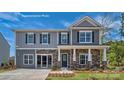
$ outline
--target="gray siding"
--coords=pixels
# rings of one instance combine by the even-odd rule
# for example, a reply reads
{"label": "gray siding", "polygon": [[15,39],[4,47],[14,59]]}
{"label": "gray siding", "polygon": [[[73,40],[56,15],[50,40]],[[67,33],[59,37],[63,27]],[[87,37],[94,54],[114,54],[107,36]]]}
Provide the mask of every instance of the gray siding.
{"label": "gray siding", "polygon": [[87,43],[89,44],[85,43],[81,44],[77,41],[77,32],[80,30],[73,30],[72,33],[72,38],[73,36],[72,40],[72,44],[75,45],[99,45],[99,30],[91,30],[94,31],[94,42],[92,43]]}
{"label": "gray siding", "polygon": [[[86,21],[85,21],[81,23],[76,26],[77,27],[93,27],[95,26],[90,23]],[[75,26],[74,25],[74,27],[75,27]]]}
{"label": "gray siding", "polygon": [[29,45],[25,43],[25,36],[26,32],[17,32],[16,35],[16,47],[21,48],[57,48],[57,32],[50,32],[50,44],[46,45],[41,44],[40,41],[40,33],[43,33],[41,32],[36,32],[34,31],[36,35],[36,43],[33,45]]}
{"label": "gray siding", "polygon": [[10,52],[10,46],[6,40],[0,32],[0,63],[4,61],[8,61],[9,60]]}
{"label": "gray siding", "polygon": [[61,45],[70,45],[71,40],[70,37],[71,34],[69,30],[68,35],[68,43],[66,44],[61,44],[60,40],[61,42],[61,36],[59,35],[63,32],[58,32],[58,44]]}
{"label": "gray siding", "polygon": [[[19,68],[35,68],[35,63],[31,65],[24,65],[23,62],[23,55],[26,54],[31,54],[35,55],[35,51],[36,50],[16,50],[16,67]],[[34,63],[35,61],[35,56],[34,57]]]}

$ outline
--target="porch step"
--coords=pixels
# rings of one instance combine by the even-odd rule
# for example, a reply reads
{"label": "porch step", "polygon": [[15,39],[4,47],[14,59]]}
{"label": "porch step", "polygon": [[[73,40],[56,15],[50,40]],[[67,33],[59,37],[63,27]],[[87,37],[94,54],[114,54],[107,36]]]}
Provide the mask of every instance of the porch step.
{"label": "porch step", "polygon": [[64,71],[65,70],[61,71],[51,71],[49,74],[50,77],[70,77],[74,76],[74,72],[72,71],[66,71],[68,70]]}

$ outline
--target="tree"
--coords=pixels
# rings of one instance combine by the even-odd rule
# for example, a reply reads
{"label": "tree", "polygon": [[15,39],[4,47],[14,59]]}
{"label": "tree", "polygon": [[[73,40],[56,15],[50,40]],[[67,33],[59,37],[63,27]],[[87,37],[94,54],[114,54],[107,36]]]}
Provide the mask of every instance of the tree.
{"label": "tree", "polygon": [[[103,44],[104,43],[107,41],[111,41],[111,32],[113,28],[112,27],[112,26],[114,22],[114,16],[108,13],[104,13],[103,15],[99,16],[98,20],[101,25],[105,28],[102,32],[101,39]],[[108,37],[107,38],[107,36],[108,36]]]}
{"label": "tree", "polygon": [[110,45],[109,58],[111,66],[112,65],[116,65],[121,66],[119,65],[124,65],[123,62],[124,64],[123,60],[124,62],[124,49],[123,45],[121,45],[119,41],[114,41],[116,42],[112,42]]}
{"label": "tree", "polygon": [[121,14],[121,24],[119,32],[120,36],[121,44],[122,44],[124,36],[124,12],[122,13]]}

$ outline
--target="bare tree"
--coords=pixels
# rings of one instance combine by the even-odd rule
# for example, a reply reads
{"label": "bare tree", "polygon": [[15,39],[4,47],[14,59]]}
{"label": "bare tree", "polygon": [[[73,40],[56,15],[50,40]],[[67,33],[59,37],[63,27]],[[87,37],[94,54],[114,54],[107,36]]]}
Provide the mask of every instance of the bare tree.
{"label": "bare tree", "polygon": [[114,23],[114,16],[109,13],[104,13],[103,15],[99,16],[99,19],[98,20],[101,25],[105,27],[105,28],[102,32],[102,43],[104,43],[106,41],[111,41],[111,34],[112,26]]}

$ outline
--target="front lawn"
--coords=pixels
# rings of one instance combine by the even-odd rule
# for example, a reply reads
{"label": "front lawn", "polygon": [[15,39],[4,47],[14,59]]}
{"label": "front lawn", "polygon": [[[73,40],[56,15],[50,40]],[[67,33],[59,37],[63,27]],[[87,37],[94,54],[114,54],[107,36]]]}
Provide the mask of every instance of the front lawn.
{"label": "front lawn", "polygon": [[124,74],[122,73],[118,74],[120,73],[98,73],[90,72],[92,73],[86,72],[81,72],[77,73],[74,73],[76,74],[72,77],[50,77],[48,76],[46,80],[124,80]]}

